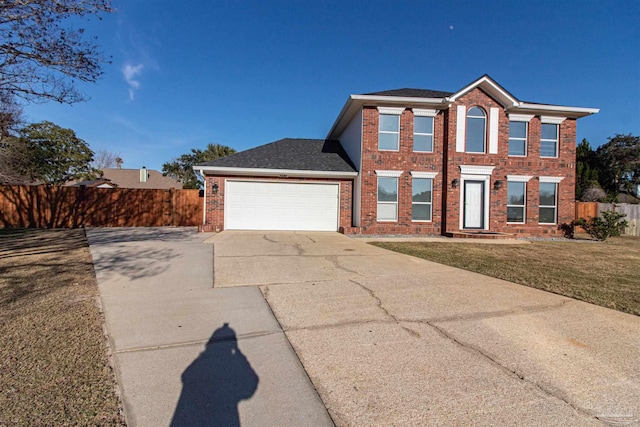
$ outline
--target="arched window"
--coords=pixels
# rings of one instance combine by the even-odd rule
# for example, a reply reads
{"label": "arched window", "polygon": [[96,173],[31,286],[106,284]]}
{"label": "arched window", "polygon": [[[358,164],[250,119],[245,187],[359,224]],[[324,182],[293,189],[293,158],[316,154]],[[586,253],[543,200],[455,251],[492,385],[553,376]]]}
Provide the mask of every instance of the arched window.
{"label": "arched window", "polygon": [[466,135],[466,152],[475,153],[485,153],[486,131],[486,115],[485,111],[478,107],[473,107],[467,112]]}

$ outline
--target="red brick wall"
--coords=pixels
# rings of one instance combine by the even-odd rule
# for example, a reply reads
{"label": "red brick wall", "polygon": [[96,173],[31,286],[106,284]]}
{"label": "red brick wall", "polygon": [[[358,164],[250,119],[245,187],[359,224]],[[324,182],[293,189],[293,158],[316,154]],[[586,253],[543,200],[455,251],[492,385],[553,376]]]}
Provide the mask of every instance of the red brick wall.
{"label": "red brick wall", "polygon": [[[442,169],[444,116],[441,112],[434,119],[434,142],[433,153],[413,153],[413,112],[407,108],[400,117],[400,151],[378,151],[378,110],[374,107],[365,107],[363,113],[362,193],[360,232],[367,234],[423,234],[427,235],[440,234],[441,230],[442,182]],[[398,210],[398,222],[377,222],[377,176],[374,170],[392,170],[404,172],[399,179]],[[412,200],[412,177],[409,171],[439,172],[433,181],[433,197],[432,222],[412,222],[411,210]]]}
{"label": "red brick wall", "polygon": [[[559,149],[558,158],[548,159],[540,158],[540,116],[535,116],[528,124],[527,157],[508,157],[509,118],[503,107],[480,89],[476,88],[459,99],[447,110],[440,112],[434,119],[434,153],[413,153],[413,112],[408,108],[402,113],[400,121],[400,148],[398,152],[378,151],[378,110],[374,107],[365,107],[363,113],[363,146],[361,224],[360,232],[367,234],[436,234],[459,231],[461,210],[460,197],[461,185],[453,189],[451,183],[454,178],[460,181],[460,165],[494,166],[490,184],[485,190],[490,192],[489,231],[516,233],[523,235],[550,235],[561,234],[556,224],[538,224],[539,176],[562,176],[566,177],[558,184],[558,225],[574,219],[576,119],[566,119],[559,127]],[[481,106],[487,113],[487,153],[456,153],[456,105]],[[432,223],[412,223],[411,218],[411,171],[422,171],[439,172],[434,181]],[[393,223],[376,221],[377,201],[377,177],[374,170],[387,170],[404,171],[399,180],[398,221]],[[527,183],[526,224],[506,224],[507,200],[507,175],[529,175],[534,177]],[[499,109],[498,154],[488,154],[489,128],[489,112],[492,107]],[[504,181],[501,189],[493,189],[496,180]]]}
{"label": "red brick wall", "polygon": [[[353,181],[346,179],[340,179],[336,180],[316,178],[291,178],[271,177],[255,178],[239,176],[207,176],[205,183],[206,199],[205,218],[205,225],[200,228],[204,231],[220,231],[224,230],[224,205],[225,181],[228,179],[248,181],[250,180],[263,181],[276,181],[334,183],[338,182],[340,185],[340,203],[339,201],[340,216],[339,223],[341,228],[349,228],[352,224],[352,203]],[[214,183],[218,183],[218,190],[217,194],[213,194],[212,188]]]}

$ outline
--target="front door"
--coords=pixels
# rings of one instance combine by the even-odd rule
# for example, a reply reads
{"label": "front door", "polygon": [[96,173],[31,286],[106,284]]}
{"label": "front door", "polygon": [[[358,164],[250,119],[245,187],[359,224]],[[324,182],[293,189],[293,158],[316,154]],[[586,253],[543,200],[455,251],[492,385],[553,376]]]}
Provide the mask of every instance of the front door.
{"label": "front door", "polygon": [[468,229],[484,229],[484,193],[485,181],[464,181],[464,214],[463,228]]}

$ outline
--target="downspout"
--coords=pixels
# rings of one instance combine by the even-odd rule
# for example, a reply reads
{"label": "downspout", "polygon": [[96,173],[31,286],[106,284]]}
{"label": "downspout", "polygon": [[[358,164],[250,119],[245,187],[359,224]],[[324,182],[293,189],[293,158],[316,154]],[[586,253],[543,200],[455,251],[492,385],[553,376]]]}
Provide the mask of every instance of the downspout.
{"label": "downspout", "polygon": [[203,226],[206,225],[206,218],[207,198],[207,186],[206,177],[202,169],[200,169],[200,173],[204,180],[204,191],[203,189],[204,195],[203,218]]}

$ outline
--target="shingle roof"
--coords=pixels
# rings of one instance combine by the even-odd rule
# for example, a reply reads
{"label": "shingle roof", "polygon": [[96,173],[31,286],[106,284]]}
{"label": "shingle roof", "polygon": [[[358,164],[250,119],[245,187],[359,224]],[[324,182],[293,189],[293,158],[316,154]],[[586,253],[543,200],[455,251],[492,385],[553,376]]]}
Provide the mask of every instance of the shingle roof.
{"label": "shingle roof", "polygon": [[103,178],[115,184],[120,188],[151,189],[169,189],[173,188],[178,189],[182,189],[182,183],[171,178],[163,176],[161,171],[147,169],[147,182],[140,182],[140,169],[103,168]]}
{"label": "shingle roof", "polygon": [[239,168],[273,169],[344,172],[356,172],[353,164],[339,142],[334,140],[312,139],[300,139],[286,138],[218,159],[203,163],[197,166],[205,166]]}
{"label": "shingle roof", "polygon": [[453,92],[438,91],[434,90],[423,89],[405,88],[398,89],[375,92],[364,94],[367,95],[390,96],[407,97],[432,98],[443,98],[449,96],[453,94]]}

